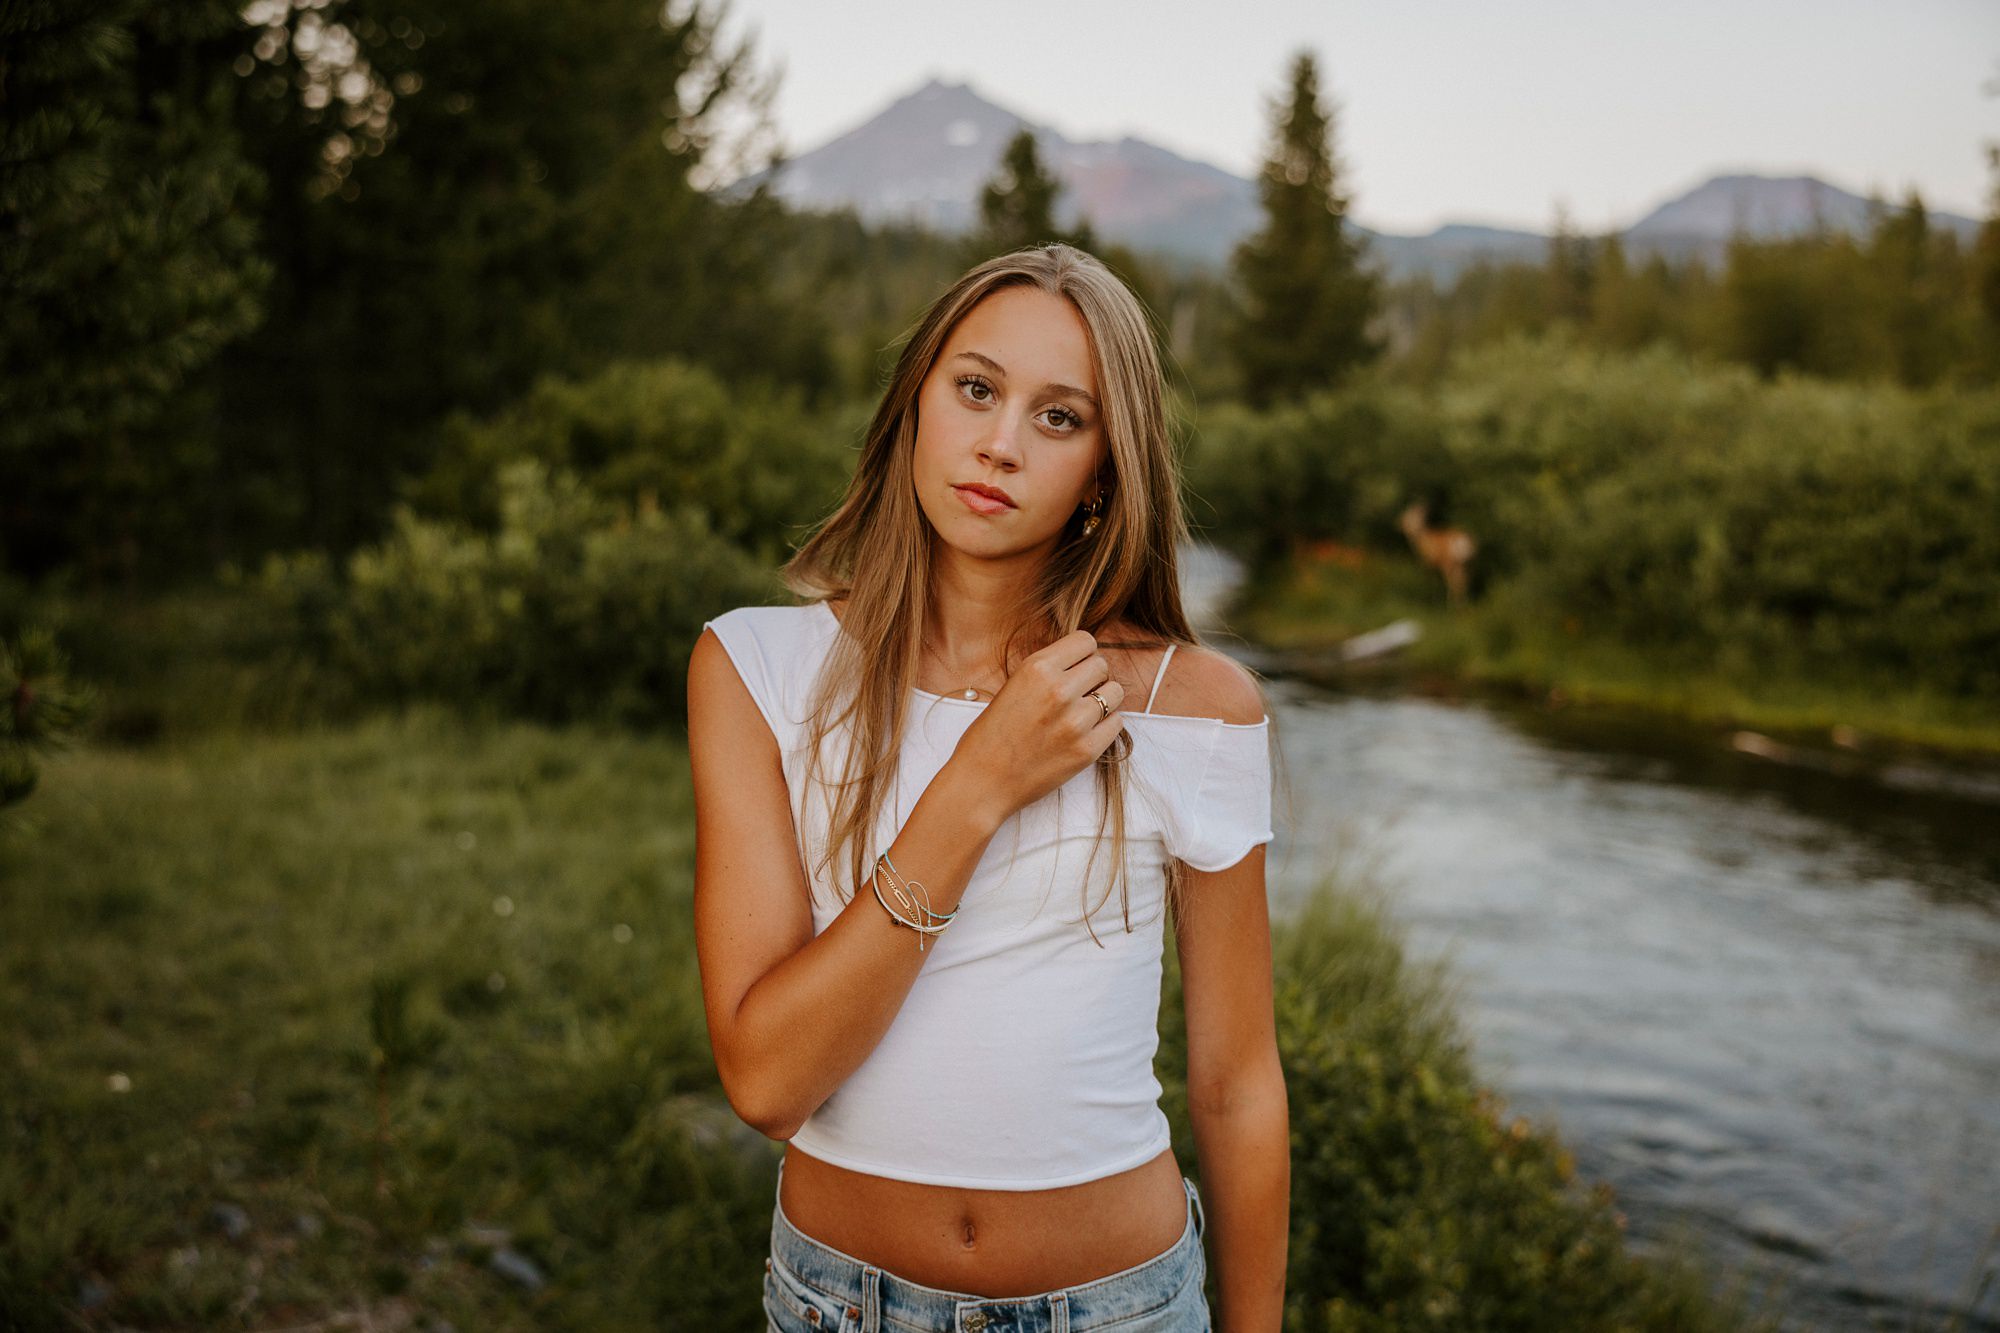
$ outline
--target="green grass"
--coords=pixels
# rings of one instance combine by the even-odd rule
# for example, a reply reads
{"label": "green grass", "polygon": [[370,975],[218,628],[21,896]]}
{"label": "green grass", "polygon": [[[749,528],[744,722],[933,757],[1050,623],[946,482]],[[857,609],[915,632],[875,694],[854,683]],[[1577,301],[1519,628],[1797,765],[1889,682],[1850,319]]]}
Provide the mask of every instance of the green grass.
{"label": "green grass", "polygon": [[[30,805],[35,827],[0,840],[0,1008],[14,1016],[4,1046],[6,1144],[0,1164],[0,1305],[19,1328],[66,1328],[78,1281],[93,1270],[113,1283],[118,1320],[150,1328],[256,1327],[284,1316],[403,1300],[469,1329],[550,1325],[618,1327],[682,1318],[688,1327],[740,1327],[754,1310],[768,1206],[755,1192],[778,1151],[716,1102],[687,917],[692,826],[682,746],[609,734],[516,727],[476,732],[430,709],[347,728],[260,739],[218,737],[156,752],[89,748],[53,758]],[[501,1224],[558,1285],[531,1296],[479,1268],[480,1247],[458,1245],[467,1222]],[[257,1226],[242,1246],[204,1225],[215,1201],[244,1206]],[[316,1238],[297,1233],[300,1211],[325,1224]],[[708,1151],[719,1134],[741,1152]]]}
{"label": "green grass", "polygon": [[1897,680],[1860,677],[1837,679],[1761,660],[1700,660],[1667,647],[1631,645],[1533,605],[1504,587],[1459,609],[1446,606],[1437,576],[1408,560],[1377,556],[1357,568],[1306,565],[1246,588],[1230,618],[1234,630],[1269,648],[1310,658],[1349,637],[1409,616],[1423,625],[1422,639],[1400,651],[1389,668],[1444,671],[1460,678],[1569,701],[1647,709],[1703,724],[1745,727],[1823,747],[1836,727],[1852,728],[1863,747],[1934,751],[1945,756],[1985,758],[2000,755],[2000,711],[1988,704],[1941,695]]}
{"label": "green grass", "polygon": [[[92,744],[52,758],[21,822],[0,834],[0,1009],[12,1016],[0,1057],[0,1330],[278,1328],[366,1316],[381,1327],[488,1329],[760,1329],[757,1298],[779,1147],[733,1120],[714,1083],[690,935],[692,825],[684,740],[577,729],[472,724],[427,708],[273,735],[225,730],[141,749]],[[1728,1329],[1752,1326],[1735,1302],[1714,1300],[1692,1254],[1642,1263],[1628,1254],[1610,1192],[1576,1179],[1555,1134],[1508,1117],[1475,1078],[1438,972],[1409,964],[1380,910],[1331,880],[1301,917],[1278,927],[1281,1036],[1294,1095],[1293,1329]],[[1185,1169],[1198,1176],[1184,1113],[1177,975],[1170,946],[1162,1073]],[[530,1292],[486,1265],[503,1239],[547,1276]],[[214,1223],[215,1204],[240,1205],[252,1229],[233,1240]]]}

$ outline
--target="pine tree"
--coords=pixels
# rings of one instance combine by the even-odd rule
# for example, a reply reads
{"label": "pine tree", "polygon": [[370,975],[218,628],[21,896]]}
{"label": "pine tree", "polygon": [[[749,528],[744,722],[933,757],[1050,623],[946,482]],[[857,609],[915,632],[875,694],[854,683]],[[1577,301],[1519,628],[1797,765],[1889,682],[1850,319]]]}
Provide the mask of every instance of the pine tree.
{"label": "pine tree", "polygon": [[53,630],[42,623],[22,628],[16,636],[0,625],[0,829],[4,829],[8,812],[31,796],[39,781],[38,753],[66,748],[80,737],[83,726],[101,711],[101,695],[95,687],[70,680],[67,655],[57,644]]}
{"label": "pine tree", "polygon": [[1346,226],[1350,198],[1342,193],[1334,154],[1331,114],[1321,108],[1316,63],[1310,52],[1300,52],[1291,68],[1289,101],[1275,108],[1274,145],[1260,172],[1259,189],[1265,217],[1264,229],[1240,243],[1231,259],[1239,294],[1229,345],[1238,364],[1244,399],[1259,408],[1335,383],[1351,370],[1382,355],[1383,343],[1368,329],[1380,303],[1378,274],[1364,266],[1365,243]]}
{"label": "pine tree", "polygon": [[35,574],[80,558],[88,566],[118,565],[131,577],[147,554],[139,537],[146,507],[158,508],[160,481],[186,463],[163,452],[148,435],[193,373],[256,320],[269,269],[255,254],[255,229],[247,214],[262,182],[241,151],[231,123],[231,74],[226,65],[200,59],[199,46],[243,25],[228,3],[141,4],[136,0],[46,0],[6,5],[0,17],[0,476],[0,561]]}
{"label": "pine tree", "polygon": [[1971,265],[1976,303],[1984,335],[1988,364],[2000,370],[2000,141],[1987,145],[1991,178],[1988,211],[1973,243]]}
{"label": "pine tree", "polygon": [[1955,356],[1950,323],[1942,317],[1948,299],[1941,284],[1933,229],[1919,191],[1908,190],[1903,207],[1880,218],[1869,241],[1868,256],[1878,288],[1873,315],[1887,344],[1888,370],[1902,383],[1919,387],[1937,382]]}
{"label": "pine tree", "polygon": [[1549,312],[1554,319],[1582,326],[1589,322],[1594,303],[1593,294],[1598,245],[1575,227],[1566,209],[1559,204],[1545,260],[1550,299]]}
{"label": "pine tree", "polygon": [[264,542],[307,543],[344,553],[377,537],[404,478],[424,472],[434,455],[438,423],[454,411],[491,414],[543,376],[586,376],[614,359],[683,356],[733,378],[766,374],[812,388],[831,379],[815,311],[779,301],[768,278],[784,224],[769,194],[724,203],[703,190],[726,129],[767,112],[768,90],[749,38],[725,39],[719,5],[630,0],[428,0],[415,10],[397,0],[347,0],[339,6],[266,6],[238,108],[248,145],[272,183],[262,225],[276,272],[264,334],[234,346],[217,364],[221,449],[232,470],[259,483],[230,492],[214,520],[229,546],[249,559]]}
{"label": "pine tree", "polygon": [[1087,220],[1071,231],[1057,227],[1054,208],[1064,186],[1042,163],[1033,131],[1023,126],[1008,142],[996,171],[981,191],[979,224],[967,240],[968,262],[1027,247],[1061,241],[1089,251],[1095,248],[1095,236]]}

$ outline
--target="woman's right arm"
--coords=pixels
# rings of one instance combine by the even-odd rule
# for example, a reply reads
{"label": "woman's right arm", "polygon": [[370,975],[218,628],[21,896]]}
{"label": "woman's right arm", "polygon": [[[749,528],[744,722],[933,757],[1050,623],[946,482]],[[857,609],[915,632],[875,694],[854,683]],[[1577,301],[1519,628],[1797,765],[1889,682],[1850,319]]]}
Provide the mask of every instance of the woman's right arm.
{"label": "woman's right arm", "polygon": [[[866,883],[821,934],[816,937],[777,741],[714,633],[705,629],[691,655],[688,676],[689,742],[696,806],[695,929],[709,1034],[725,1093],[738,1116],[773,1139],[786,1140],[879,1043],[907,996],[937,937],[920,953],[917,933],[892,921]],[[936,913],[953,911],[988,842],[1010,812],[967,780],[965,767],[948,761],[919,800],[888,852],[898,868],[921,882]]]}

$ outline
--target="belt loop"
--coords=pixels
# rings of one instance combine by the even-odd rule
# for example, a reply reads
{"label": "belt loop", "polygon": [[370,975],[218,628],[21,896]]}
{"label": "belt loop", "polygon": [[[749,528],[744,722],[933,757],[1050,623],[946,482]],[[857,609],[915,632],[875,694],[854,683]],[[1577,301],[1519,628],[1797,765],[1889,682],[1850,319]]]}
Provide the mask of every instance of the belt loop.
{"label": "belt loop", "polygon": [[882,1318],[881,1282],[883,1270],[873,1265],[865,1265],[862,1276],[861,1304],[863,1313],[859,1333],[880,1333]]}
{"label": "belt loop", "polygon": [[1205,1238],[1205,1213],[1200,1197],[1199,1190],[1190,1178],[1183,1176],[1183,1180],[1190,1202],[1194,1217],[1196,1232],[1198,1237]]}
{"label": "belt loop", "polygon": [[1069,1294],[1067,1290],[1061,1290],[1051,1295],[1051,1333],[1069,1333]]}

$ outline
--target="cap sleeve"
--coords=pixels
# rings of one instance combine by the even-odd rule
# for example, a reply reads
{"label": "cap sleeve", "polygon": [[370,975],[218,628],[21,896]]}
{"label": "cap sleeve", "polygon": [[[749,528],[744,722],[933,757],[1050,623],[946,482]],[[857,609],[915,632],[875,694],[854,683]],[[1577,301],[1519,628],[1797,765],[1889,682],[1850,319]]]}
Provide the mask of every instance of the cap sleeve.
{"label": "cap sleeve", "polygon": [[1195,869],[1213,872],[1236,864],[1255,846],[1273,839],[1271,820],[1272,771],[1269,750],[1269,720],[1240,725],[1218,722],[1191,801],[1185,804],[1169,830],[1166,850]]}
{"label": "cap sleeve", "polygon": [[736,608],[703,624],[704,628],[712,630],[726,651],[742,681],[782,748],[789,743],[793,729],[786,711],[779,663],[767,648],[760,621],[764,608]]}

